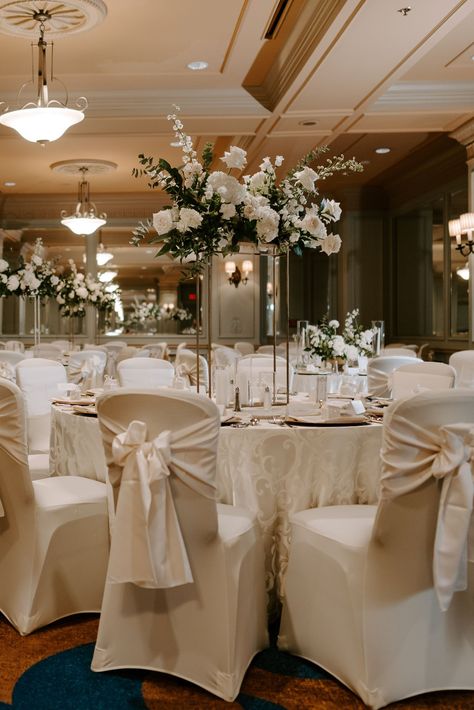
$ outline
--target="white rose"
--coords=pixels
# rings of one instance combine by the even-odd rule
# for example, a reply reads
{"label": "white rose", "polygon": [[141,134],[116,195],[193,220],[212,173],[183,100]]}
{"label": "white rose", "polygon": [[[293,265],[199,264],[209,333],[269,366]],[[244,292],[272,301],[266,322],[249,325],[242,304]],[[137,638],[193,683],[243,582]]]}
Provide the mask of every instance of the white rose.
{"label": "white rose", "polygon": [[328,234],[321,244],[321,250],[328,255],[339,252],[341,245],[342,241],[339,235],[335,234]]}
{"label": "white rose", "polygon": [[7,287],[10,291],[14,291],[18,289],[20,284],[18,277],[15,275],[11,275],[8,279],[7,283]]}
{"label": "white rose", "polygon": [[52,275],[51,278],[51,283],[53,286],[57,286],[59,282],[59,278],[55,275]]}
{"label": "white rose", "polygon": [[335,222],[339,220],[342,213],[342,211],[340,207],[340,203],[336,202],[332,200],[323,199],[321,203],[321,208],[320,213],[322,217],[326,217],[329,221],[333,221]]}
{"label": "white rose", "polygon": [[77,273],[76,278],[77,281],[80,282],[84,281],[84,274],[80,273]]}
{"label": "white rose", "polygon": [[246,151],[236,146],[231,146],[229,150],[225,152],[223,157],[219,159],[226,164],[229,169],[234,168],[239,169],[243,169],[247,163],[247,155]]}
{"label": "white rose", "polygon": [[301,228],[315,238],[320,239],[324,239],[326,236],[326,227],[319,217],[317,206],[312,205],[306,212],[303,218],[301,219],[299,224]]}
{"label": "white rose", "polygon": [[225,203],[221,205],[220,210],[220,211],[224,220],[230,219],[235,216],[236,212],[236,209],[234,204],[230,203],[229,204]]}
{"label": "white rose", "polygon": [[5,274],[0,274],[0,281],[5,284],[7,283],[8,279],[7,275]]}
{"label": "white rose", "polygon": [[173,221],[172,217],[171,210],[165,209],[153,214],[153,226],[156,231],[160,236],[165,234],[169,232],[173,227]]}
{"label": "white rose", "polygon": [[267,177],[265,172],[260,171],[251,176],[249,183],[249,187],[253,190],[258,190],[265,186],[266,181]]}
{"label": "white rose", "polygon": [[63,305],[65,303],[65,299],[61,296],[59,294],[56,298],[56,301],[59,303],[57,304]]}
{"label": "white rose", "polygon": [[181,232],[185,232],[189,229],[196,228],[200,226],[202,222],[202,215],[194,209],[190,208],[181,208],[179,215],[179,220],[177,224],[177,229]]}
{"label": "white rose", "polygon": [[304,189],[310,192],[314,192],[314,182],[319,178],[318,174],[314,170],[307,166],[305,166],[302,170],[294,173],[294,175],[298,182],[302,185]]}
{"label": "white rose", "polygon": [[7,270],[9,266],[8,262],[3,259],[0,259],[0,273],[2,273],[6,270]]}
{"label": "white rose", "polygon": [[86,288],[84,287],[78,287],[76,291],[78,297],[82,299],[86,299],[88,296],[88,292]]}

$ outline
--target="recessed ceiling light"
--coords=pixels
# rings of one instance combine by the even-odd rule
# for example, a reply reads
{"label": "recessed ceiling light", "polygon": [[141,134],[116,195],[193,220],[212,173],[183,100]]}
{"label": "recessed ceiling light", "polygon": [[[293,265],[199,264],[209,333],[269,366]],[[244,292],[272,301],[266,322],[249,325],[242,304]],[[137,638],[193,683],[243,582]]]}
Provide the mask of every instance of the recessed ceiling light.
{"label": "recessed ceiling light", "polygon": [[208,62],[200,60],[198,61],[193,61],[187,64],[187,67],[191,70],[196,71],[200,71],[204,70],[208,68]]}
{"label": "recessed ceiling light", "polygon": [[146,270],[147,268],[147,266],[141,266],[142,271],[143,270]]}
{"label": "recessed ceiling light", "polygon": [[386,154],[391,152],[391,149],[387,147],[378,147],[380,148],[376,148],[375,151],[378,154]]}
{"label": "recessed ceiling light", "polygon": [[12,187],[16,186],[16,182],[12,181],[5,181],[4,184],[5,187]]}
{"label": "recessed ceiling light", "polygon": [[317,125],[318,121],[312,120],[305,120],[299,122],[298,125],[307,126],[312,126]]}

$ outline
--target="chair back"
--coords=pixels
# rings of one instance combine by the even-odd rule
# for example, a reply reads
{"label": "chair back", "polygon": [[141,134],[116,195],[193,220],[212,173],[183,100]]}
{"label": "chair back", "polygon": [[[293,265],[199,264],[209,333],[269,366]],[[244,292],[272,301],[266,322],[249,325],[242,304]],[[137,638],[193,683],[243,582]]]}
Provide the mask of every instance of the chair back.
{"label": "chair back", "polygon": [[244,341],[239,341],[234,344],[234,349],[242,356],[246,355],[253,354],[255,349],[253,343],[251,343]]}
{"label": "chair back", "polygon": [[125,341],[115,340],[104,344],[104,348],[105,346],[109,351],[113,350],[117,350],[119,351],[124,348],[127,347],[127,343]]}
{"label": "chair back", "polygon": [[69,382],[83,385],[84,390],[91,387],[96,387],[102,384],[107,360],[107,353],[101,350],[82,350],[71,354],[67,368],[67,375]]}
{"label": "chair back", "polygon": [[0,352],[0,360],[9,364],[15,366],[20,362],[26,358],[23,352],[16,351],[5,350]]}
{"label": "chair back", "polygon": [[[175,364],[176,375],[184,377],[188,384],[192,386],[197,386],[197,360],[196,353],[182,347],[176,355]],[[200,387],[208,391],[209,383],[209,368],[205,356],[199,355],[199,381]]]}
{"label": "chair back", "polygon": [[[265,355],[273,355],[274,348],[273,345],[263,345],[258,347],[256,354]],[[286,347],[282,345],[277,345],[275,349],[276,354],[281,357],[286,358]]]}
{"label": "chair back", "polygon": [[157,343],[152,343],[145,346],[148,351],[149,349],[150,357],[155,358],[163,359],[167,360],[169,355],[168,350],[168,346],[166,342],[159,342]]}
{"label": "chair back", "polygon": [[[116,552],[113,546],[117,544],[116,531],[120,529],[118,539],[122,537],[122,523],[126,526],[133,523],[128,516],[122,521],[120,506],[126,504],[126,497],[140,492],[135,490],[118,493],[125,470],[118,460],[116,437],[126,432],[131,422],[137,421],[145,424],[147,442],[157,441],[156,446],[166,442],[167,453],[160,458],[166,458],[170,476],[165,477],[171,488],[171,494],[188,557],[192,565],[193,574],[200,570],[203,575],[212,563],[206,556],[218,533],[215,487],[216,458],[220,421],[216,405],[209,399],[193,393],[175,390],[162,390],[152,393],[127,389],[103,394],[97,399],[97,411],[108,469],[108,477],[113,493],[111,565],[115,563],[115,554],[126,555],[128,550],[120,546]],[[162,487],[160,500],[153,504],[153,511],[165,506],[165,497],[168,495]],[[156,481],[151,489],[156,497],[159,493]],[[128,470],[128,480],[136,476]],[[173,550],[167,549],[172,556]]]}
{"label": "chair back", "polygon": [[5,350],[10,351],[23,352],[25,351],[25,347],[23,342],[16,340],[10,340],[5,342]]}
{"label": "chair back", "polygon": [[[272,355],[268,355],[256,353],[252,355],[243,356],[237,363],[237,382],[242,391],[242,380],[246,379],[252,387],[260,385],[268,385],[272,390],[273,382],[273,375],[274,359]],[[287,362],[285,358],[276,356],[276,373],[275,378],[277,390],[282,389],[286,390],[287,370]],[[292,371],[290,367],[290,392],[291,390]]]}
{"label": "chair back", "polygon": [[[14,383],[3,380],[0,383],[0,559],[5,559],[10,553],[14,543],[21,537],[25,543],[25,535],[32,535],[35,525],[25,525],[25,515],[33,516],[34,506],[34,491],[28,467],[28,459],[25,428],[25,418],[24,399],[20,389]],[[24,559],[10,559],[13,567],[31,564],[31,560]],[[4,580],[4,584],[9,580]]]}
{"label": "chair back", "polygon": [[214,364],[218,367],[227,367],[229,366],[235,368],[237,361],[241,356],[237,351],[229,348],[217,347],[213,350],[214,358]]}
{"label": "chair back", "polygon": [[444,363],[436,362],[421,362],[417,361],[412,364],[405,364],[396,369],[392,374],[392,395],[393,399],[398,399],[412,395],[424,390],[441,390],[453,388],[454,386],[456,374],[454,368]]}
{"label": "chair back", "polygon": [[33,358],[19,362],[16,369],[17,377],[17,383],[24,396],[27,416],[27,425],[28,445],[30,453],[40,453],[49,451],[51,405],[51,400],[59,395],[58,384],[62,384],[67,382],[66,370],[62,364],[51,360],[40,358]]}
{"label": "chair back", "polygon": [[117,374],[120,387],[126,387],[152,389],[172,385],[174,376],[174,367],[169,361],[147,357],[132,357],[119,362],[117,366]]}
{"label": "chair back", "polygon": [[402,356],[416,358],[417,356],[416,351],[410,348],[404,347],[396,347],[388,346],[382,349],[379,356]]}
{"label": "chair back", "polygon": [[[396,622],[404,604],[407,611],[415,604],[427,606],[434,603],[443,609],[449,606],[454,587],[464,587],[466,567],[465,551],[472,510],[473,484],[470,458],[474,441],[474,413],[472,391],[452,389],[444,392],[426,392],[394,402],[386,411],[381,452],[382,466],[380,498],[367,559],[366,590],[373,608],[386,611],[393,606],[395,623],[389,634],[397,634]],[[429,613],[426,622],[431,623]],[[420,596],[429,593],[427,598]]]}
{"label": "chair back", "polygon": [[60,340],[55,340],[51,342],[51,345],[57,346],[57,347],[61,348],[62,352],[67,352],[71,350],[72,350],[72,344],[71,342],[67,340],[63,340],[59,339]]}
{"label": "chair back", "polygon": [[474,389],[474,350],[463,350],[452,354],[449,359],[449,364],[456,370],[456,379],[455,388],[469,388]]}
{"label": "chair back", "polygon": [[413,358],[410,356],[397,356],[381,355],[368,360],[367,367],[367,375],[368,391],[369,395],[386,398],[391,396],[391,374],[400,366],[413,363]]}
{"label": "chair back", "polygon": [[51,343],[40,343],[32,348],[34,358],[44,358],[44,359],[60,361],[62,360],[63,352],[62,348]]}

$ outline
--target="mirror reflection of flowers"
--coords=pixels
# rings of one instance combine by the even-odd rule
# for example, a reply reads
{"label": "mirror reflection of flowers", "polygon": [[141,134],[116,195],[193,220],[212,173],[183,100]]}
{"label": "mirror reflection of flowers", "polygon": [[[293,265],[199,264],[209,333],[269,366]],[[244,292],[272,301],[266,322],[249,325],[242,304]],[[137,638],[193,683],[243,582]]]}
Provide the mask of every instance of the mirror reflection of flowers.
{"label": "mirror reflection of flowers", "polygon": [[0,258],[0,296],[14,295],[43,298],[55,295],[59,279],[55,271],[54,261],[49,261],[44,258],[45,251],[42,239],[37,237],[29,259],[25,258],[24,252],[20,258],[20,264],[18,268],[12,268],[6,260]]}
{"label": "mirror reflection of flowers", "polygon": [[192,313],[189,309],[180,307],[175,309],[171,312],[169,317],[174,320],[184,323],[182,322],[192,321],[193,317],[194,317]]}
{"label": "mirror reflection of flowers", "polygon": [[70,317],[76,317],[83,318],[86,314],[86,306],[89,304],[93,305],[99,310],[108,311],[113,310],[115,302],[115,295],[105,292],[105,286],[95,279],[89,274],[85,275],[78,271],[76,264],[73,260],[69,260],[69,265],[70,269],[69,273],[59,279],[56,289],[56,300],[63,315]]}
{"label": "mirror reflection of flowers", "polygon": [[185,132],[179,116],[175,113],[168,116],[183,154],[183,165],[177,168],[171,166],[166,160],[139,155],[140,167],[133,170],[134,177],[148,176],[150,188],[162,188],[171,197],[171,205],[154,214],[152,222],[140,223],[133,233],[132,243],[137,245],[150,234],[152,225],[157,235],[149,239],[153,243],[162,243],[157,255],[169,254],[180,260],[190,262],[194,271],[200,271],[212,255],[239,252],[241,242],[253,243],[257,248],[273,247],[282,252],[290,250],[301,256],[304,248],[319,248],[329,255],[340,250],[341,238],[331,230],[340,217],[341,211],[339,203],[327,198],[317,201],[319,192],[315,184],[336,173],[359,172],[364,168],[354,159],[346,160],[343,155],[329,158],[314,169],[310,167],[328,148],[323,146],[309,153],[279,183],[275,171],[283,164],[284,156],[276,156],[273,162],[269,157],[265,157],[254,175],[243,175],[241,181],[231,174],[232,169],[241,174],[247,163],[247,152],[238,146],[231,146],[220,159],[228,171],[209,171],[214,158],[211,144],[206,145],[199,161],[191,138]]}
{"label": "mirror reflection of flowers", "polygon": [[345,318],[343,330],[343,339],[347,345],[356,348],[356,353],[348,358],[356,360],[358,355],[372,356],[373,352],[373,341],[375,333],[375,329],[365,329],[359,322],[359,309],[357,308],[347,313]]}

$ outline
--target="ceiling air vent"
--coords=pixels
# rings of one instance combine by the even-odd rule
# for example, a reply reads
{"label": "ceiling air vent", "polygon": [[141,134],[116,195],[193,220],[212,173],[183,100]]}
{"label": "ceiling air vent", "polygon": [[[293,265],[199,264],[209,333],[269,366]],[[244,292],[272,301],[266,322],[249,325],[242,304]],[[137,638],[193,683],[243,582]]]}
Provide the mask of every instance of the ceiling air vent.
{"label": "ceiling air vent", "polygon": [[264,39],[270,40],[275,38],[282,24],[285,15],[289,8],[292,3],[292,0],[279,0],[278,4],[272,17],[271,18],[264,35]]}

